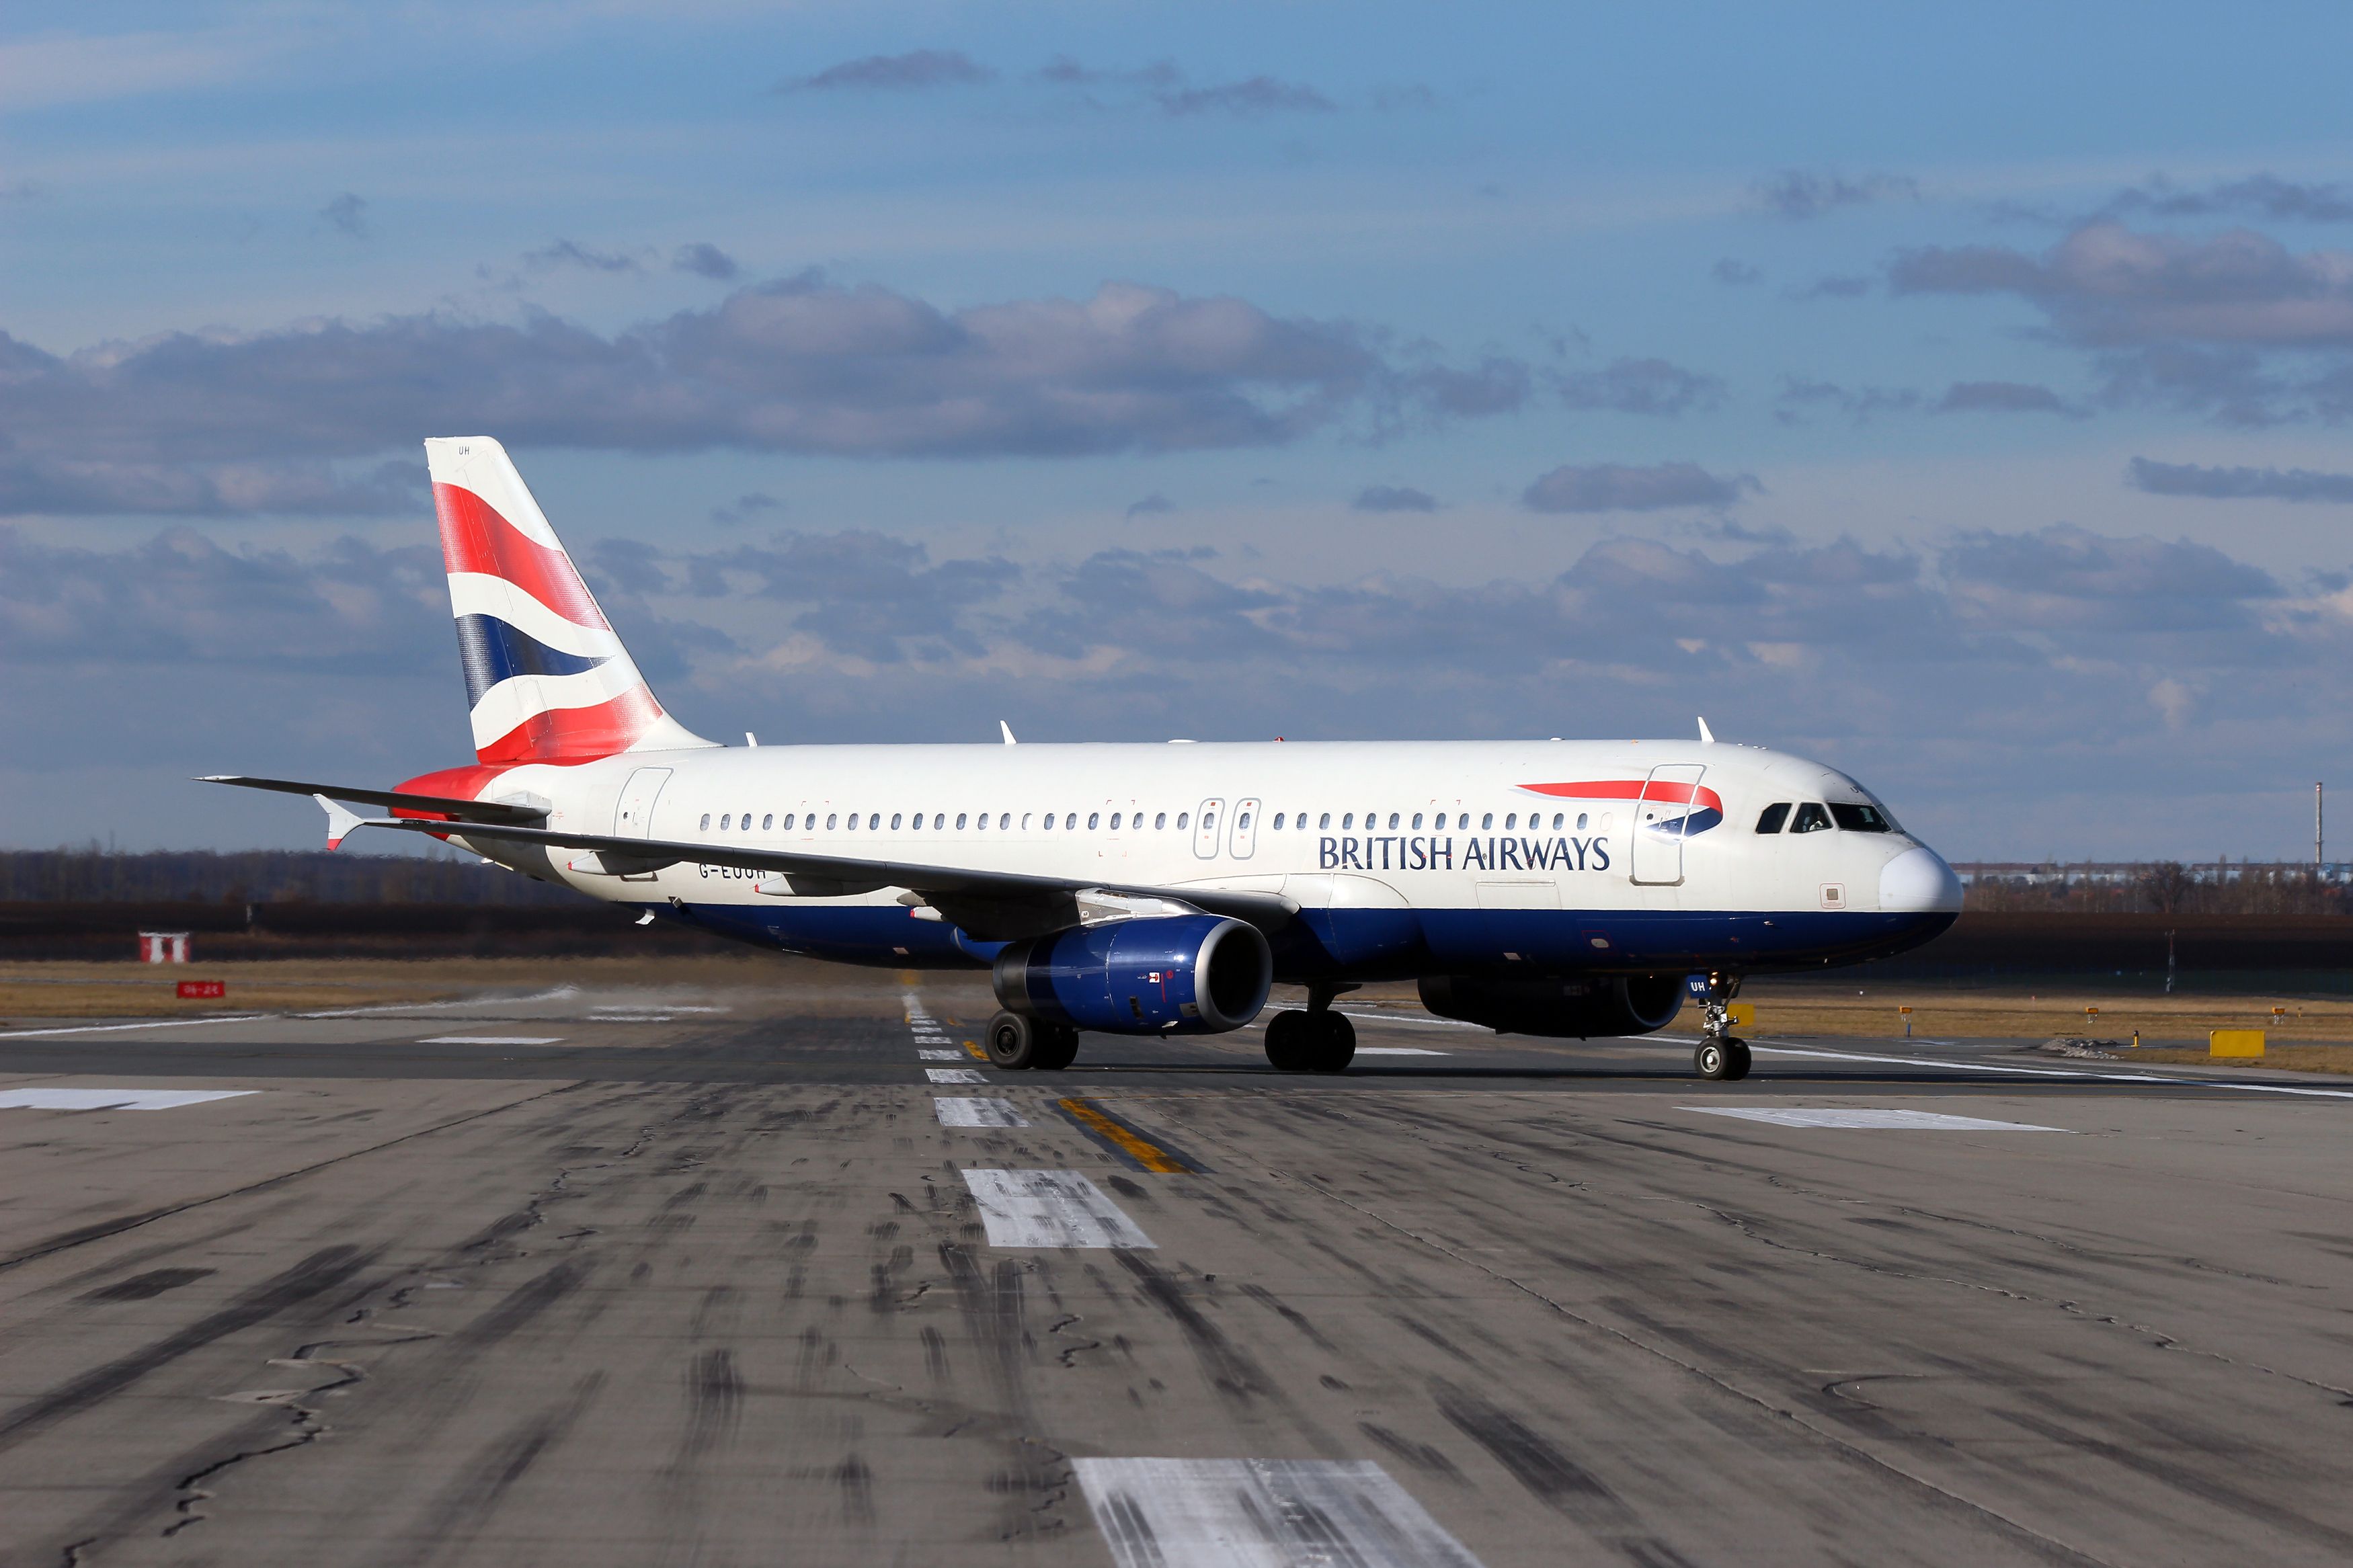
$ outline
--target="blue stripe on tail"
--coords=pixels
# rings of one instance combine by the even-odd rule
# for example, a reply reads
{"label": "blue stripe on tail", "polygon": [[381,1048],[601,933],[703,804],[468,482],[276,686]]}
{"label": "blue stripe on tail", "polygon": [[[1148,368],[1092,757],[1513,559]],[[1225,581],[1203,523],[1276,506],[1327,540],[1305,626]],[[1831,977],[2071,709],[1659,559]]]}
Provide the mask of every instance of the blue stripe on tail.
{"label": "blue stripe on tail", "polygon": [[485,694],[498,683],[520,675],[564,676],[591,670],[608,661],[610,656],[581,656],[559,650],[535,639],[507,622],[480,613],[457,616],[456,626],[470,707],[478,704]]}

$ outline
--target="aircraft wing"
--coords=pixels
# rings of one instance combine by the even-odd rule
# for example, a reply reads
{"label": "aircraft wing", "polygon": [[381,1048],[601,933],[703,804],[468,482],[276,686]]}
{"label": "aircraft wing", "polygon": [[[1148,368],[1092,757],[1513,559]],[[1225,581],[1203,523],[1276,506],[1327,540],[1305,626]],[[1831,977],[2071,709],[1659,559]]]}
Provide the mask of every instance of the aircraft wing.
{"label": "aircraft wing", "polygon": [[[1082,923],[1076,902],[1082,892],[1174,901],[1270,929],[1285,923],[1299,909],[1294,901],[1273,893],[1148,886],[727,846],[573,833],[505,823],[448,822],[412,818],[360,818],[336,806],[321,792],[314,797],[328,813],[330,847],[358,827],[376,827],[586,852],[575,869],[609,875],[648,872],[673,864],[692,863],[776,873],[797,897],[841,897],[897,886],[920,895],[947,919],[979,940],[1010,940]],[[427,797],[395,796],[403,805]]]}
{"label": "aircraft wing", "polygon": [[382,807],[408,808],[439,813],[463,822],[536,826],[545,822],[547,811],[531,806],[381,790],[237,775],[209,775],[197,781],[317,797],[321,795]]}

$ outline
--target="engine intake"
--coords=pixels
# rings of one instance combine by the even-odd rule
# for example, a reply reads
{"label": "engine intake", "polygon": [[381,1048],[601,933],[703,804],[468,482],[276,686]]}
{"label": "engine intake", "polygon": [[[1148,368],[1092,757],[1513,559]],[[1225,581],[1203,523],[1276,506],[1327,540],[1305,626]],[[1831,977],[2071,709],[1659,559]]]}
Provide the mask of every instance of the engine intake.
{"label": "engine intake", "polygon": [[1504,1033],[1557,1037],[1620,1037],[1646,1034],[1666,1026],[1678,1016],[1683,1001],[1683,979],[1680,974],[1527,980],[1446,975],[1423,977],[1419,984],[1423,1005],[1433,1014],[1484,1026]]}
{"label": "engine intake", "polygon": [[1224,1032],[1245,1026],[1263,1008],[1272,980],[1271,946],[1256,927],[1230,918],[1195,915],[1121,921],[1065,930],[1007,945],[995,959],[992,979],[997,999],[1008,1011],[1093,1031],[1135,1035]]}

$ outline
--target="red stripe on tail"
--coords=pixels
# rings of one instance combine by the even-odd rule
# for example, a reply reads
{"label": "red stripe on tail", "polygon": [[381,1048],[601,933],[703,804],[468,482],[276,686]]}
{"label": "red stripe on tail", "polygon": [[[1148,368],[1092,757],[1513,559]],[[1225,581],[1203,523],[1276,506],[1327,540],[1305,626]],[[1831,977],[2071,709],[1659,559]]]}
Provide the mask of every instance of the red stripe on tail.
{"label": "red stripe on tail", "polygon": [[528,719],[494,742],[477,748],[478,758],[484,765],[532,762],[560,763],[583,762],[616,754],[634,745],[664,714],[648,689],[641,684],[606,702],[584,708],[550,710]]}
{"label": "red stripe on tail", "polygon": [[577,625],[600,629],[610,629],[566,554],[532,541],[477,494],[453,484],[435,483],[432,488],[448,572],[493,575],[515,584],[556,614]]}

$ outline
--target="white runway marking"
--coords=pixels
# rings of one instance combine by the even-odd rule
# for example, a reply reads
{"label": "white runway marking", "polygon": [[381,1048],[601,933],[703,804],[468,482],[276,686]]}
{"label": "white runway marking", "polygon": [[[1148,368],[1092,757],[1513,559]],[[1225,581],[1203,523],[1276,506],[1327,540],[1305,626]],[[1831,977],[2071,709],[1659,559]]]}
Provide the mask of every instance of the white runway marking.
{"label": "white runway marking", "polygon": [[1440,1018],[1425,1015],[1409,1015],[1387,1012],[1341,1008],[1335,1007],[1334,1011],[1342,1013],[1353,1019],[1411,1027],[1457,1029],[1473,1029],[1491,1034],[1486,1026],[1460,1020]]}
{"label": "white runway marking", "polygon": [[119,1088],[41,1088],[0,1090],[0,1109],[32,1109],[74,1110],[159,1110],[254,1094],[254,1090],[178,1090]]}
{"label": "white runway marking", "polygon": [[184,1026],[194,1025],[253,1021],[275,1016],[268,1014],[226,1015],[109,1025],[83,1026],[0,1032],[0,1040],[27,1037],[37,1037]]}
{"label": "white runway marking", "polygon": [[960,1127],[1017,1128],[1029,1125],[1008,1100],[1002,1099],[939,1097],[934,1101],[938,1120],[943,1126]]}
{"label": "white runway marking", "polygon": [[1155,1245],[1083,1173],[1069,1171],[968,1169],[962,1173],[983,1215],[990,1246],[1005,1247],[1104,1248],[1153,1248]]}
{"label": "white runway marking", "polygon": [[920,1049],[917,1054],[919,1059],[929,1061],[959,1061],[967,1059],[965,1053],[956,1049]]}
{"label": "white runway marking", "polygon": [[1801,1108],[1774,1109],[1686,1106],[1678,1109],[1797,1128],[1838,1129],[2067,1132],[2067,1129],[1914,1110],[1869,1108]]}
{"label": "white runway marking", "polygon": [[513,1045],[518,1046],[539,1046],[561,1042],[562,1037],[501,1037],[480,1036],[446,1036],[419,1040],[418,1044],[480,1046]]}
{"label": "white runway marking", "polygon": [[1767,1046],[1751,1042],[1756,1054],[1895,1065],[1934,1067],[1963,1071],[2140,1084],[2168,1084],[2183,1087],[2347,1100],[2353,1100],[2353,1089],[2336,1089],[2245,1080],[2206,1079],[2153,1073],[2040,1068],[2000,1063]]}
{"label": "white runway marking", "polygon": [[1377,1465],[1369,1461],[1135,1458],[1078,1458],[1071,1462],[1116,1568],[1302,1568],[1308,1564],[1344,1563],[1368,1568],[1481,1568],[1477,1559]]}
{"label": "white runway marking", "polygon": [[976,1070],[965,1068],[926,1068],[924,1071],[929,1081],[937,1084],[984,1084],[989,1081]]}
{"label": "white runway marking", "polygon": [[1358,1046],[1355,1051],[1355,1056],[1416,1056],[1435,1057],[1451,1054],[1446,1051],[1419,1047],[1371,1047]]}

